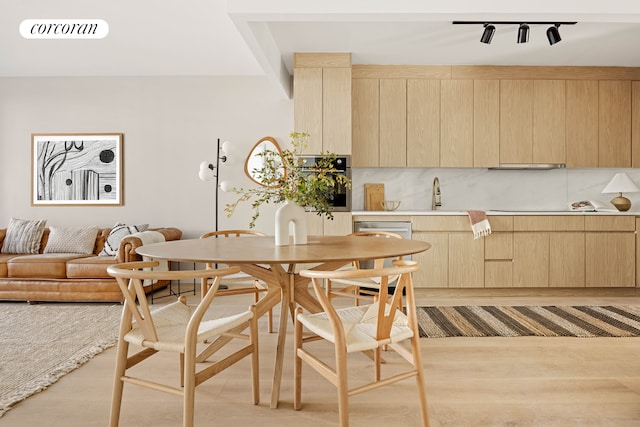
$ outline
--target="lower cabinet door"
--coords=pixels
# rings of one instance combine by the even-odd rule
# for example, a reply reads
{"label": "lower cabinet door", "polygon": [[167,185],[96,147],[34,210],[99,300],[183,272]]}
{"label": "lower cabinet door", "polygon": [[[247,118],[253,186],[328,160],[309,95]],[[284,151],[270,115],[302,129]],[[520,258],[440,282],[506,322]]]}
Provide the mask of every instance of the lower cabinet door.
{"label": "lower cabinet door", "polygon": [[586,287],[635,287],[635,232],[592,232],[586,234]]}

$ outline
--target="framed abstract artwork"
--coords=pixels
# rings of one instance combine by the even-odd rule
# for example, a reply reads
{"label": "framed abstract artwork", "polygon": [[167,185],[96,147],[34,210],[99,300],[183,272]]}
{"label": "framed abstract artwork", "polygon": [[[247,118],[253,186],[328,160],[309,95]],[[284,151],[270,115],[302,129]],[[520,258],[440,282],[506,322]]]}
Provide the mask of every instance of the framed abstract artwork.
{"label": "framed abstract artwork", "polygon": [[122,149],[123,133],[105,133],[103,134],[32,134],[32,205],[123,205],[122,182]]}

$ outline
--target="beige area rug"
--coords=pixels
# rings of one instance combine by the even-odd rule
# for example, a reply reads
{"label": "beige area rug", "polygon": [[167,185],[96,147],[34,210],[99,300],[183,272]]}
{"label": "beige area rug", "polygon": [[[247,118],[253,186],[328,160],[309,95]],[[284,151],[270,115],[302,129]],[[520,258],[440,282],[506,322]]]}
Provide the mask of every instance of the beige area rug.
{"label": "beige area rug", "polygon": [[36,393],[45,389],[66,374],[76,369],[91,359],[95,355],[116,344],[119,323],[122,306],[118,304],[45,303],[32,305],[17,303],[0,303],[0,417],[10,409],[12,405]]}
{"label": "beige area rug", "polygon": [[566,337],[631,337],[640,336],[640,306],[438,306],[418,307],[418,317],[421,336],[431,338],[454,337],[515,337],[519,336]]}

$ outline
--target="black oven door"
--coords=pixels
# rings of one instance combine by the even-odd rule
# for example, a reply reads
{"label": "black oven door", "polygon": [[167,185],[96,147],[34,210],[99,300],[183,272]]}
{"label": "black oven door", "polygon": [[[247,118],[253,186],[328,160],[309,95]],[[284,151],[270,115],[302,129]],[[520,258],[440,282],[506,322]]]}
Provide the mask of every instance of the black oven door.
{"label": "black oven door", "polygon": [[[342,184],[337,184],[329,198],[332,211],[337,212],[351,212],[351,189]],[[340,156],[336,159],[335,166],[336,170],[335,175],[345,175],[350,181],[351,177],[351,170],[348,156]],[[302,165],[303,172],[308,173],[313,173],[312,169],[316,162],[316,159],[321,156],[311,155],[309,156],[301,156],[304,161]]]}

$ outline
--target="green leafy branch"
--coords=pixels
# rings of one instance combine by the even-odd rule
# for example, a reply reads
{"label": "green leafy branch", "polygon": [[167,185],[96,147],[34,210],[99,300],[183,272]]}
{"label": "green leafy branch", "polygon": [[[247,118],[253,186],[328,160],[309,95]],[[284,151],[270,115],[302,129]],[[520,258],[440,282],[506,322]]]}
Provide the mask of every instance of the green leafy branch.
{"label": "green leafy branch", "polygon": [[334,188],[339,185],[351,188],[351,180],[339,172],[334,166],[337,155],[327,151],[321,153],[321,157],[312,168],[304,172],[301,168],[303,161],[299,156],[303,153],[307,146],[307,142],[310,135],[304,132],[292,132],[290,136],[292,149],[282,150],[282,155],[278,152],[271,149],[257,154],[262,158],[262,167],[254,169],[250,173],[264,186],[257,188],[233,188],[233,192],[240,196],[235,202],[226,204],[225,211],[228,217],[232,215],[239,204],[250,201],[253,212],[249,227],[253,229],[260,214],[260,207],[264,204],[272,203],[277,204],[289,200],[314,212],[318,215],[333,219],[330,200],[334,192]]}

